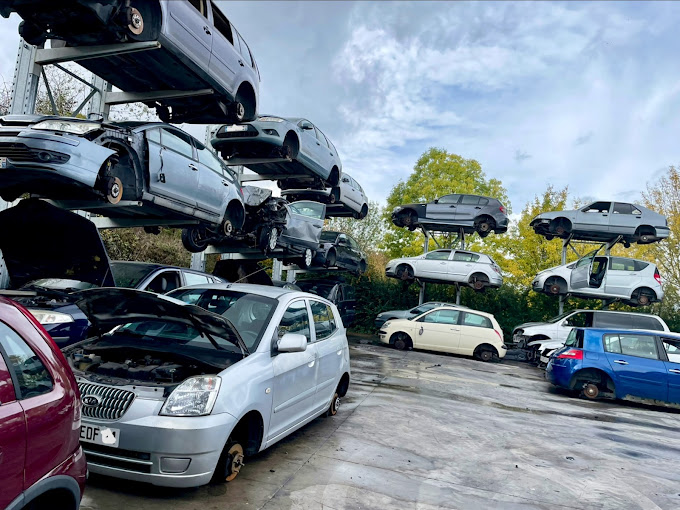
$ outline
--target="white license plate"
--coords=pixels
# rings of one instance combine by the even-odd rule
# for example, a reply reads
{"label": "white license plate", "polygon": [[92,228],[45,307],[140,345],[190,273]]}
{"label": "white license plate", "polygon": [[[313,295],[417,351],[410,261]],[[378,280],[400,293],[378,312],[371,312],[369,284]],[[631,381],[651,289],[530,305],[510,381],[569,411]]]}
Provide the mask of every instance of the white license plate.
{"label": "white license plate", "polygon": [[8,163],[6,157],[0,157],[0,168],[7,168]]}
{"label": "white license plate", "polygon": [[93,443],[105,446],[115,447],[119,447],[120,430],[98,425],[94,425],[86,423],[81,423],[80,432],[80,442],[86,442]]}
{"label": "white license plate", "polygon": [[241,125],[228,125],[226,129],[227,132],[236,132],[245,131],[248,129],[247,126]]}

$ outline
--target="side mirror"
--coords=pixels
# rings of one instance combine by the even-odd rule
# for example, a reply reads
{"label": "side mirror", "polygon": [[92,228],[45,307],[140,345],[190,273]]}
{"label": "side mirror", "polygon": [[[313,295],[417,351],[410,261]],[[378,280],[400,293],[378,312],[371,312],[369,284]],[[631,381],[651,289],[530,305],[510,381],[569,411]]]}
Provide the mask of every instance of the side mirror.
{"label": "side mirror", "polygon": [[302,129],[305,130],[313,130],[313,125],[310,123],[303,123],[301,126]]}
{"label": "side mirror", "polygon": [[349,178],[345,177],[343,177],[342,180],[342,182],[348,183],[349,182]]}
{"label": "side mirror", "polygon": [[278,342],[277,349],[279,353],[305,352],[307,345],[307,339],[304,335],[300,334],[290,333],[286,333]]}
{"label": "side mirror", "polygon": [[438,204],[439,203],[439,199],[435,199],[434,202],[434,204]]}

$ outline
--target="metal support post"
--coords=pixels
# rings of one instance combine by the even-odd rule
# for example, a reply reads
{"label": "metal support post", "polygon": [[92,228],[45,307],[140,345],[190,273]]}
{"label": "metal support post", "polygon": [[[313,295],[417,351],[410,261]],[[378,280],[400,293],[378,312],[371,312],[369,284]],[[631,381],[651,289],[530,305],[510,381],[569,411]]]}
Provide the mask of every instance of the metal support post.
{"label": "metal support post", "polygon": [[[570,244],[571,237],[563,240],[563,244],[561,258],[561,264],[564,265],[567,263],[567,249]],[[566,300],[566,295],[560,295],[559,297],[558,310],[558,314],[561,315],[564,311],[564,304]]]}
{"label": "metal support post", "polygon": [[461,298],[462,290],[461,286],[457,284],[456,287],[456,305],[460,305],[461,301]]}
{"label": "metal support post", "polygon": [[89,102],[87,113],[90,114],[97,114],[103,116],[104,120],[108,120],[110,112],[110,106],[106,101],[106,97],[112,90],[112,85],[102,78],[93,74],[92,76],[91,85],[97,92],[92,97]]}
{"label": "metal support post", "polygon": [[[424,246],[424,254],[428,254],[429,248],[430,234],[428,230],[422,229],[425,235]],[[426,285],[423,281],[421,284],[419,295],[419,305],[423,304],[425,299]]]}
{"label": "metal support post", "polygon": [[288,269],[287,272],[287,276],[286,281],[290,283],[294,283],[296,279],[298,271],[297,271],[293,269]]}
{"label": "metal support post", "polygon": [[36,57],[37,47],[27,43],[22,39],[20,39],[17,58],[13,80],[12,95],[12,99],[10,111],[11,114],[34,114],[42,66],[36,64]]}
{"label": "metal support post", "polygon": [[191,258],[191,263],[190,268],[198,271],[205,272],[206,264],[206,256],[205,252],[201,252],[197,253],[192,253]]}
{"label": "metal support post", "polygon": [[273,259],[272,274],[272,279],[275,280],[282,280],[282,263],[280,259]]}
{"label": "metal support post", "polygon": [[459,232],[459,236],[458,240],[459,242],[459,249],[465,250],[465,233],[463,228],[461,228]]}

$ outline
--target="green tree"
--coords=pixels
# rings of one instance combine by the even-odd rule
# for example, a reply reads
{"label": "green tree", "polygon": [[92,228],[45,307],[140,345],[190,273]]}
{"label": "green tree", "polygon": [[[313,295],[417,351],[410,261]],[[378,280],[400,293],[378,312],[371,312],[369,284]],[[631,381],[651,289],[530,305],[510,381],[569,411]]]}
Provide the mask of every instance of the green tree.
{"label": "green tree", "polygon": [[368,205],[369,211],[366,217],[361,220],[357,220],[350,217],[337,217],[331,218],[325,221],[324,230],[337,231],[347,233],[356,240],[365,252],[373,252],[378,251],[379,244],[381,243],[386,229],[383,217],[383,209],[378,202],[370,201]]}

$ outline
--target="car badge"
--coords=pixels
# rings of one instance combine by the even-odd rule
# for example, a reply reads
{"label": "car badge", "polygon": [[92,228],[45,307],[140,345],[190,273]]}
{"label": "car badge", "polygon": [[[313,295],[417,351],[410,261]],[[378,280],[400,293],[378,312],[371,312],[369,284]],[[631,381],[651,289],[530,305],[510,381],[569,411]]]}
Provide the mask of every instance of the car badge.
{"label": "car badge", "polygon": [[100,397],[93,395],[87,395],[83,397],[82,398],[82,404],[87,407],[93,407],[98,406],[101,402],[101,401]]}

